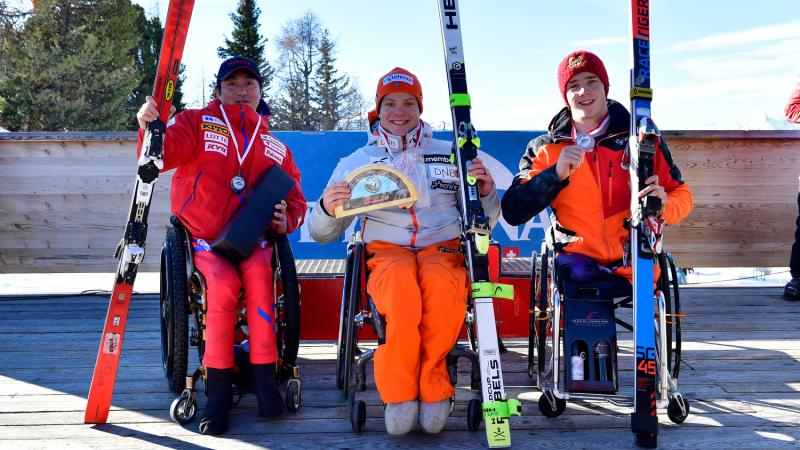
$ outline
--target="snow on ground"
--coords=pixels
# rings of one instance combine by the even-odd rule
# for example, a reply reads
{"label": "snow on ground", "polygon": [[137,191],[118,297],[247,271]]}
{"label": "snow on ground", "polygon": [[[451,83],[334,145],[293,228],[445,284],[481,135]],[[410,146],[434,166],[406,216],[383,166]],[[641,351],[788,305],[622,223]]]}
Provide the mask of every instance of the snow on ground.
{"label": "snow on ground", "polygon": [[[110,273],[52,273],[48,274],[0,274],[0,296],[21,295],[74,294],[102,291],[109,291],[113,288],[114,274]],[[786,266],[777,268],[696,268],[686,275],[686,285],[707,287],[718,286],[738,286],[757,287],[784,286],[791,278]],[[159,288],[159,274],[154,272],[138,273],[134,288],[136,293],[157,293]]]}
{"label": "snow on ground", "polygon": [[[113,288],[115,277],[114,273],[39,273],[35,274],[0,274],[0,295],[38,295],[61,294],[74,294],[109,291]],[[134,293],[153,293],[159,291],[159,274],[155,272],[141,272],[137,276],[134,286]]]}

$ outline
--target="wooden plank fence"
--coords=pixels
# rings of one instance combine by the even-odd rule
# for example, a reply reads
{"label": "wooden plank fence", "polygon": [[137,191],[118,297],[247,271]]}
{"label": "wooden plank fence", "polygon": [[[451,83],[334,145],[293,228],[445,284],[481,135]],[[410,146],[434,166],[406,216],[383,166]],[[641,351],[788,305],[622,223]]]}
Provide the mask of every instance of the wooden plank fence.
{"label": "wooden plank fence", "polygon": [[[135,133],[0,133],[0,273],[40,272],[110,272],[114,266],[113,252],[122,233],[128,209],[135,170]],[[674,131],[664,133],[684,177],[692,186],[695,196],[695,209],[685,222],[669,230],[665,245],[684,267],[762,267],[787,265],[797,211],[796,196],[800,171],[800,131]],[[168,191],[171,175],[165,173],[156,185],[156,200],[151,209],[149,249],[142,270],[158,271],[158,245],[168,220]]]}

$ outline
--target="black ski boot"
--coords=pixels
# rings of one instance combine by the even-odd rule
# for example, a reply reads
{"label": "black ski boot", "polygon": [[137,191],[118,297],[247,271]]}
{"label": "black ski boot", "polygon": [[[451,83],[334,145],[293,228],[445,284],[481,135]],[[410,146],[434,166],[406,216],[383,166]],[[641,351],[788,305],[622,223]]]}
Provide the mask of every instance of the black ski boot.
{"label": "black ski boot", "polygon": [[200,433],[210,435],[217,435],[225,433],[228,428],[228,416],[231,405],[232,395],[233,369],[220,369],[208,368],[206,381],[207,385],[207,402],[199,427]]}
{"label": "black ski boot", "polygon": [[800,300],[800,278],[794,278],[786,284],[783,294],[783,298],[786,300],[793,301]]}
{"label": "black ski boot", "polygon": [[279,416],[283,414],[283,401],[276,382],[276,363],[270,364],[253,364],[251,367],[251,380],[254,392],[257,398],[259,414],[265,418],[270,418]]}

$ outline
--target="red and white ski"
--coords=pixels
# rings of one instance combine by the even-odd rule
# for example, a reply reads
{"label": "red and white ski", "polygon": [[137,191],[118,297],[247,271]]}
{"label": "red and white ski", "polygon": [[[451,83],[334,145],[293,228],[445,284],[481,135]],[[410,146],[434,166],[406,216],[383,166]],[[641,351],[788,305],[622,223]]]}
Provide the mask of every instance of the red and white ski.
{"label": "red and white ski", "polygon": [[84,423],[106,423],[111,403],[134,282],[139,264],[144,259],[144,249],[147,230],[147,219],[154,186],[163,165],[162,156],[164,137],[181,64],[181,59],[195,0],[170,0],[155,82],[152,96],[158,102],[159,118],[149,124],[138,152],[141,156],[138,163],[138,170],[125,232],[116,252],[118,264],[114,288],[111,296],[89,393]]}

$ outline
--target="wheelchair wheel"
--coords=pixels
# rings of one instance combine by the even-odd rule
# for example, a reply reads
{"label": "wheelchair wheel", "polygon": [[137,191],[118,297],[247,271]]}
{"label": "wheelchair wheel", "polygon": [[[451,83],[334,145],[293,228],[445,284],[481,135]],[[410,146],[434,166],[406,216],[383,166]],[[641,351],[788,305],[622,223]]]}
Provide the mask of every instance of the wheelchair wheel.
{"label": "wheelchair wheel", "polygon": [[187,263],[186,254],[188,247],[186,236],[182,230],[176,227],[170,227],[167,231],[166,238],[162,246],[160,276],[160,317],[162,365],[170,390],[178,394],[184,390],[188,364],[188,302],[187,279]]}
{"label": "wheelchair wheel", "polygon": [[338,338],[337,339],[336,381],[337,389],[344,389],[344,384],[345,376],[344,372],[345,360],[344,344],[346,337],[348,322],[349,302],[351,286],[353,282],[353,269],[355,254],[355,250],[354,246],[349,246],[347,254],[343,291],[339,318],[340,318]]}
{"label": "wheelchair wheel", "polygon": [[538,406],[540,411],[545,417],[552,418],[558,417],[566,410],[566,401],[562,399],[555,397],[552,392],[546,391],[539,397]]}
{"label": "wheelchair wheel", "polygon": [[197,404],[194,392],[188,389],[183,391],[181,395],[173,401],[170,407],[170,416],[171,420],[182,425],[189,423],[194,419],[197,411]]}
{"label": "wheelchair wheel", "polygon": [[666,319],[666,331],[668,368],[669,372],[673,378],[677,379],[679,375],[681,358],[681,313],[677,271],[671,254],[666,253],[658,256],[658,261],[661,268],[661,275],[659,281],[659,288],[663,293],[665,298],[666,312],[668,315]]}
{"label": "wheelchair wheel", "polygon": [[676,424],[680,424],[684,422],[690,413],[690,409],[689,402],[681,395],[671,396],[669,401],[667,411],[669,419]]}
{"label": "wheelchair wheel", "polygon": [[468,431],[474,432],[478,430],[483,419],[481,401],[477,399],[471,399],[468,404],[467,413],[467,421]]}
{"label": "wheelchair wheel", "polygon": [[[543,373],[546,363],[547,330],[553,325],[550,317],[549,308],[550,270],[549,266],[550,260],[550,251],[545,247],[543,253],[539,254],[538,260],[531,261],[534,266],[534,281],[532,293],[531,305],[534,312],[531,313],[532,333],[529,337],[529,355],[528,370],[530,378],[536,373],[536,385],[542,388],[544,380]],[[535,362],[536,368],[532,367]]]}
{"label": "wheelchair wheel", "polygon": [[287,235],[276,235],[272,238],[275,244],[273,256],[274,266],[275,305],[276,317],[279,327],[276,338],[279,357],[284,364],[294,366],[297,358],[300,334],[300,296],[295,263]]}
{"label": "wheelchair wheel", "polygon": [[[355,317],[357,309],[360,305],[361,291],[361,284],[360,280],[353,278],[349,284],[348,289],[345,293],[347,297],[346,302],[346,309],[342,315],[341,330],[343,338],[340,338],[339,346],[337,351],[341,357],[337,362],[339,366],[337,372],[341,374],[344,398],[349,398],[353,387],[352,376],[355,357],[356,353],[357,333],[357,326],[355,322]],[[364,246],[360,243],[355,245],[353,258],[352,271],[353,276],[359,277],[362,271],[362,267]]]}
{"label": "wheelchair wheel", "polygon": [[298,411],[300,406],[301,400],[301,385],[298,379],[293,378],[287,382],[285,398],[285,405],[288,412],[294,413]]}
{"label": "wheelchair wheel", "polygon": [[352,430],[356,433],[362,433],[365,431],[366,417],[366,405],[364,401],[358,400],[351,403],[351,422]]}

